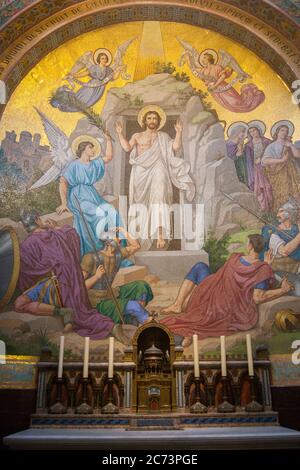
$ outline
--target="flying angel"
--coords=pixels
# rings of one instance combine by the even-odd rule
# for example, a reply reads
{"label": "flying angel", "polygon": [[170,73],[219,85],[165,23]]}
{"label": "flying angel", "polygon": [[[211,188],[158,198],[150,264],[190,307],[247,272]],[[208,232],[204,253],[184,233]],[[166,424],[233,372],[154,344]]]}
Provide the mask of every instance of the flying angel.
{"label": "flying angel", "polygon": [[[30,188],[30,190],[39,188],[46,185],[60,177],[64,171],[72,161],[76,159],[76,154],[74,151],[74,140],[71,144],[69,139],[61,129],[50,119],[42,112],[36,108],[35,108],[41,119],[46,134],[50,143],[53,163],[43,176],[36,181]],[[104,134],[96,140],[95,138],[89,137],[89,139],[95,140],[98,144],[98,148],[100,148],[102,142],[104,142]],[[105,157],[103,159],[105,162]]]}
{"label": "flying angel", "polygon": [[[113,59],[110,51],[105,48],[100,48],[95,51],[86,51],[75,63],[68,74],[63,78],[69,83],[58,88],[53,94],[50,100],[52,106],[59,109],[64,112],[77,112],[85,108],[95,105],[102,97],[106,86],[110,81],[115,81],[120,75],[123,80],[130,80],[131,76],[127,72],[127,65],[123,63],[124,56],[128,48],[135,39],[133,38],[128,40],[118,47]],[[90,77],[89,81],[82,81],[81,78]],[[74,92],[76,85],[80,86],[78,90]]]}
{"label": "flying angel", "polygon": [[[226,51],[221,49],[218,52],[213,49],[206,49],[200,52],[187,42],[179,38],[177,38],[184,49],[179,61],[179,66],[186,64],[189,66],[194,76],[202,80],[213,97],[221,106],[233,112],[248,112],[253,110],[259,106],[265,99],[265,95],[263,91],[258,89],[256,85],[252,83],[245,84],[246,81],[252,78],[248,73],[244,71],[233,56]],[[239,93],[233,86],[238,83],[243,83]],[[232,76],[230,83],[227,79]]]}

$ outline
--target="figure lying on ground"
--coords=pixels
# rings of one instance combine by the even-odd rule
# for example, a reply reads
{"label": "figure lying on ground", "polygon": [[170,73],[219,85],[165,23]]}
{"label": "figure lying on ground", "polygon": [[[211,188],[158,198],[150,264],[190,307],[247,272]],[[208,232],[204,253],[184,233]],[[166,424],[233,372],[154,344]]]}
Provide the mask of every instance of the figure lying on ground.
{"label": "figure lying on ground", "polygon": [[161,320],[173,333],[184,337],[183,346],[188,346],[192,341],[192,335],[197,334],[200,339],[223,335],[229,335],[239,331],[245,331],[254,327],[258,319],[257,305],[276,299],[288,293],[294,287],[287,279],[283,279],[280,288],[272,289],[275,280],[270,264],[273,258],[270,252],[266,252],[264,261],[259,261],[259,254],[264,246],[264,239],[260,234],[248,236],[247,255],[239,253],[233,253],[225,264],[215,274],[210,274],[209,267],[204,263],[197,263],[186,276],[180,288],[176,299],[174,303],[162,311],[162,313],[171,315]]}
{"label": "figure lying on ground", "polygon": [[[111,319],[91,307],[85,283],[80,264],[80,243],[78,235],[74,229],[68,226],[56,227],[52,221],[43,222],[36,212],[23,212],[22,221],[29,234],[27,238],[20,244],[20,258],[21,262],[19,282],[19,287],[24,294],[15,300],[16,311],[25,311],[39,315],[46,314],[45,309],[48,315],[60,314],[64,319],[65,326],[70,330],[68,324],[72,323],[74,331],[82,336],[88,336],[92,339],[102,339],[113,334],[118,340],[126,344],[130,341],[123,331],[121,325],[115,325]],[[50,289],[51,282],[49,273],[53,273],[58,282],[59,290],[54,287],[54,291]],[[97,282],[99,277],[103,276],[101,268],[94,275],[93,281]],[[64,309],[54,303],[59,300]],[[45,283],[39,284],[43,278]],[[53,301],[53,305],[49,304],[48,301]]]}

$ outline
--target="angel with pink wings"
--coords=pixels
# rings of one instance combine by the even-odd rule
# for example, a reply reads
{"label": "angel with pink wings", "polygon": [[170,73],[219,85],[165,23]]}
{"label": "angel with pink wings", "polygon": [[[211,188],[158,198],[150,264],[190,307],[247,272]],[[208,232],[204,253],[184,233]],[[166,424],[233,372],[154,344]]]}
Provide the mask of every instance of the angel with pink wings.
{"label": "angel with pink wings", "polygon": [[[218,52],[213,49],[205,49],[200,53],[190,44],[183,40],[178,38],[179,43],[185,48],[180,58],[179,65],[183,66],[186,62],[194,75],[205,83],[207,89],[216,101],[223,107],[230,111],[239,113],[252,111],[258,107],[265,99],[265,95],[263,91],[258,89],[256,85],[252,83],[244,83],[244,82],[252,77],[243,70],[234,58],[228,52],[221,49]],[[233,86],[239,82],[243,84],[239,93]],[[228,79],[232,77],[230,81]]]}

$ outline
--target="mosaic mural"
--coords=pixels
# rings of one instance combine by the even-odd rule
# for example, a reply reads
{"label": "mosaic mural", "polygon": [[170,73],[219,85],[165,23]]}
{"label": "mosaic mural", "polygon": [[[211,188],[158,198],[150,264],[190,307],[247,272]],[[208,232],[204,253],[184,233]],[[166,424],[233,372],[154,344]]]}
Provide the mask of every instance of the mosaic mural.
{"label": "mosaic mural", "polygon": [[0,331],[9,354],[34,355],[49,344],[56,354],[61,334],[66,336],[65,353],[68,358],[81,356],[84,337],[92,338],[91,352],[100,356],[107,350],[107,338],[112,333],[118,341],[117,355],[121,356],[136,328],[154,315],[173,332],[189,355],[193,333],[198,335],[202,354],[219,354],[219,335],[226,335],[228,348],[232,355],[245,354],[245,333],[250,331],[255,346],[265,342],[276,359],[275,381],[283,381],[282,362],[292,357],[292,343],[299,334],[300,198],[300,128],[299,111],[286,84],[261,56],[229,37],[205,28],[169,21],[136,21],[97,28],[65,41],[38,61],[15,87],[1,118],[0,143],[0,219],[2,240],[8,245],[2,277]]}

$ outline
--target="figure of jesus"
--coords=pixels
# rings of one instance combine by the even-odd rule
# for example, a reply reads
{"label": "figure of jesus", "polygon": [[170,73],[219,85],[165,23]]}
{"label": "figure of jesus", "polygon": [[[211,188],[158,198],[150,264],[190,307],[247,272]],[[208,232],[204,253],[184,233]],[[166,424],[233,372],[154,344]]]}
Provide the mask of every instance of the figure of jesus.
{"label": "figure of jesus", "polygon": [[130,152],[129,162],[132,166],[129,188],[129,216],[134,206],[141,205],[147,209],[147,215],[142,224],[147,226],[150,239],[157,239],[157,249],[164,249],[166,245],[166,239],[170,237],[170,207],[173,201],[173,189],[172,184],[181,190],[187,192],[187,199],[192,201],[195,191],[194,183],[189,175],[190,165],[184,160],[174,155],[181,151],[182,145],[182,131],[183,127],[179,118],[175,125],[176,134],[173,141],[167,133],[160,131],[166,121],[166,116],[164,112],[159,106],[154,105],[145,107],[139,112],[138,121],[144,131],[134,134],[128,141],[124,135],[122,123],[117,122],[116,129],[121,146],[126,152]]}

